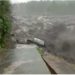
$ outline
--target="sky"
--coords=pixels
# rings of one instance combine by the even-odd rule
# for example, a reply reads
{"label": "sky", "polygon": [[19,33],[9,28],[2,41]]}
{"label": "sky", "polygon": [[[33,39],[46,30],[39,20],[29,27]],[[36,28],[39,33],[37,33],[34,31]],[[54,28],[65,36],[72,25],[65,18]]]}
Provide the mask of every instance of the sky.
{"label": "sky", "polygon": [[[11,0],[12,3],[19,3],[31,1],[36,1],[34,0]],[[38,1],[40,0],[35,0]]]}
{"label": "sky", "polygon": [[[39,0],[11,0],[12,3],[22,3],[22,2],[28,2],[28,1],[39,1]],[[61,0],[61,1],[65,1],[65,0]],[[52,1],[52,0],[51,1]],[[60,0],[59,0],[60,1]]]}

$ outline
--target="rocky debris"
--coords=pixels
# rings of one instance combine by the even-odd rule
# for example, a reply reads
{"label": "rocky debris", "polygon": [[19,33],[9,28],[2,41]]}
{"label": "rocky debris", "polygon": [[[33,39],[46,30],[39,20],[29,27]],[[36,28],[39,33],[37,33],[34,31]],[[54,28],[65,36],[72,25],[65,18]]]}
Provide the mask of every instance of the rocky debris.
{"label": "rocky debris", "polygon": [[27,39],[26,38],[24,39],[20,38],[22,39],[18,39],[15,41],[19,44],[26,44],[27,43]]}

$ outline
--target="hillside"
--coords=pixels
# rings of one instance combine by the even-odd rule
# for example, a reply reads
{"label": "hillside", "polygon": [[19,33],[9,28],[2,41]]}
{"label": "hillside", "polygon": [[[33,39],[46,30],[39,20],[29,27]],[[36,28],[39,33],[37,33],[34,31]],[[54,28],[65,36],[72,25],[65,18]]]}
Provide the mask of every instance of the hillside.
{"label": "hillside", "polygon": [[[53,2],[49,1],[30,1],[32,2],[18,4],[14,4],[13,7],[13,11],[15,14],[21,16],[19,15],[24,16],[26,16],[29,15],[27,16],[32,15],[74,15],[75,11],[74,9],[75,7],[75,1],[64,1],[66,2],[58,1],[51,1]],[[16,8],[17,8],[17,9],[16,10]]]}

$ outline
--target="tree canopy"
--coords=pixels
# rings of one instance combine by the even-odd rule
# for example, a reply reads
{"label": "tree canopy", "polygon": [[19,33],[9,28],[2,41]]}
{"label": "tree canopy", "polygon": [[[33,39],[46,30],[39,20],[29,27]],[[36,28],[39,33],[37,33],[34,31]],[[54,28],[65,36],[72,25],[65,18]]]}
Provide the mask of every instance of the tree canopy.
{"label": "tree canopy", "polygon": [[10,32],[11,25],[10,14],[10,4],[9,0],[1,0],[0,3],[0,47],[4,47],[6,37]]}

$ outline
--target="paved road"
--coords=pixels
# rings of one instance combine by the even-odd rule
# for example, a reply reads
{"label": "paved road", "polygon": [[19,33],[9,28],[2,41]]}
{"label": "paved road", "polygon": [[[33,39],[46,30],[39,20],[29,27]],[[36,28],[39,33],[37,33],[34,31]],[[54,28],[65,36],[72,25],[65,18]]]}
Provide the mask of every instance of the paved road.
{"label": "paved road", "polygon": [[5,74],[50,74],[50,73],[46,65],[42,59],[40,55],[37,50],[37,46],[35,45],[22,45],[20,44],[16,46],[16,49],[10,51],[12,52],[9,52],[9,59],[7,59],[7,63],[10,62],[8,65],[9,66],[4,67],[3,72]]}

